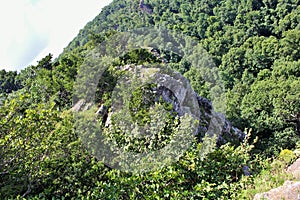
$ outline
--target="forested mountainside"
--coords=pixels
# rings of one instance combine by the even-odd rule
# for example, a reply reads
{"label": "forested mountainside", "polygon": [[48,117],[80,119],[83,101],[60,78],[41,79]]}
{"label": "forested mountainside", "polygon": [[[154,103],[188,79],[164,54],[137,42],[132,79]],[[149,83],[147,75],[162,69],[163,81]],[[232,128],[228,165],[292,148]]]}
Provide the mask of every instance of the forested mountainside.
{"label": "forested mountainside", "polygon": [[[278,181],[271,177],[285,167],[298,156],[291,152],[300,146],[300,2],[296,0],[165,0],[114,0],[110,5],[105,7],[95,19],[87,24],[55,60],[50,54],[33,66],[29,66],[19,73],[0,70],[0,199],[48,199],[52,198],[81,199],[251,199],[256,193],[282,183],[282,176]],[[206,76],[219,77],[217,81],[221,86],[224,112],[226,123],[230,134],[237,128],[245,132],[243,137],[231,139],[237,135],[227,135],[227,139],[222,144],[215,142],[216,138],[204,139],[196,136],[187,151],[175,162],[147,172],[137,174],[116,169],[108,165],[86,148],[85,140],[79,136],[77,129],[81,125],[73,113],[82,110],[91,110],[87,117],[96,116],[95,120],[104,130],[104,135],[129,151],[138,153],[157,150],[170,143],[182,121],[178,120],[181,110],[176,107],[178,103],[174,96],[165,94],[170,92],[154,84],[146,84],[132,92],[129,103],[130,113],[135,123],[142,125],[151,123],[151,108],[157,106],[167,111],[167,122],[163,129],[148,142],[147,136],[141,139],[122,133],[121,128],[114,125],[114,120],[122,120],[122,115],[112,117],[113,92],[119,79],[125,74],[135,70],[147,69],[159,65],[171,69],[179,73],[188,80],[192,88],[198,95],[199,109],[204,116],[201,126],[205,129],[211,122],[211,109],[206,109],[213,97],[211,86]],[[162,30],[166,29],[193,39],[209,56],[209,60],[215,67],[210,72],[196,69],[193,63],[181,55],[157,48],[138,48],[111,60],[98,83],[95,92],[96,107],[91,109],[89,103],[74,97],[79,80],[86,81],[96,68],[89,68],[86,79],[81,78],[83,67],[90,67],[86,59],[98,48],[105,47],[108,43],[117,42],[123,32],[131,32],[145,27],[155,30]]]}

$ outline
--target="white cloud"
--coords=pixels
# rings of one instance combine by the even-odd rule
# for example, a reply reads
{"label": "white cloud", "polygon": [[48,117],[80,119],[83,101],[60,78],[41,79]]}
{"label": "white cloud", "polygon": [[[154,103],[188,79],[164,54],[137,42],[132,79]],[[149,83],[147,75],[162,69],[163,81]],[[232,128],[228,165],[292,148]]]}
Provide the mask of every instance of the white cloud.
{"label": "white cloud", "polygon": [[109,4],[112,0],[41,0],[11,0],[7,1],[0,1],[0,25],[1,29],[0,36],[0,42],[1,46],[0,51],[0,68],[4,68],[12,70],[19,69],[31,64],[36,64],[36,61],[40,59],[49,53],[53,53],[55,57],[59,55],[72,39],[77,35],[79,31],[87,22],[92,20],[100,11],[102,7]]}

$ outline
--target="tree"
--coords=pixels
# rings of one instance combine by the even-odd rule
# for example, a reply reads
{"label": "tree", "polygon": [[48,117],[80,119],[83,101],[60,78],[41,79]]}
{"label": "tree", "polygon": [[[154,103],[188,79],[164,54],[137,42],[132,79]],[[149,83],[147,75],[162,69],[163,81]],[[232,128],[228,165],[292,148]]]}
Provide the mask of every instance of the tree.
{"label": "tree", "polygon": [[18,75],[16,71],[10,71],[6,72],[5,70],[1,70],[0,73],[0,94],[8,94],[14,91],[16,91],[22,88],[21,83],[18,79]]}
{"label": "tree", "polygon": [[[293,148],[300,137],[299,126],[300,100],[300,80],[298,75],[299,73],[299,62],[291,62],[277,61],[275,62],[271,76],[267,78],[255,81],[251,87],[251,92],[244,97],[242,101],[241,110],[242,110],[241,115],[250,125],[254,130],[256,135],[257,135],[261,138],[269,139],[274,138],[280,139],[280,142],[275,140],[272,144],[267,144],[273,146],[277,151],[281,148]],[[284,134],[288,132],[289,136],[280,138],[280,134]],[[258,75],[264,77],[263,72]],[[270,147],[265,146],[262,148],[266,149]],[[288,74],[293,74],[290,76],[286,75]],[[287,139],[283,142],[283,138]]]}

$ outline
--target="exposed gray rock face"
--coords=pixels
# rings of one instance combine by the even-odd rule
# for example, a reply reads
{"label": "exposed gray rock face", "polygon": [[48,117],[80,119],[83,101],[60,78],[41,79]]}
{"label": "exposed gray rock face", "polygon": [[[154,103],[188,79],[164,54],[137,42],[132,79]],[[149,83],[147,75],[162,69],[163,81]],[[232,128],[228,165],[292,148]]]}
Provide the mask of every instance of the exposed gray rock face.
{"label": "exposed gray rock face", "polygon": [[[277,188],[271,189],[271,190],[267,192],[261,193],[255,195],[254,200],[266,199],[267,200],[282,200],[280,199],[289,200],[300,200],[300,182],[298,181],[285,181],[283,185]],[[294,163],[287,168],[286,173],[289,174],[293,175],[293,179],[299,180],[300,178],[300,158],[298,158]]]}
{"label": "exposed gray rock face", "polygon": [[74,105],[73,106],[71,109],[71,111],[76,112],[82,111],[81,110],[82,108],[85,103],[85,100],[82,99],[80,100]]}
{"label": "exposed gray rock face", "polygon": [[[181,75],[177,73],[172,74],[172,76],[162,73],[156,73],[155,78],[158,84],[156,88],[152,88],[152,92],[156,95],[155,101],[158,102],[161,97],[165,103],[172,104],[174,113],[175,111],[180,116],[186,113],[196,116],[199,121],[199,126],[196,132],[196,137],[201,141],[202,137],[207,134],[212,135],[218,135],[217,142],[218,146],[230,142],[234,144],[238,144],[244,139],[245,135],[242,131],[231,125],[231,124],[222,113],[216,113],[213,108],[211,101],[196,94],[190,87],[186,79]],[[102,117],[104,123],[106,127],[110,127],[112,113],[108,112],[108,108],[102,104],[97,112],[98,117]],[[80,99],[74,106],[72,110],[76,112],[89,109],[91,105]],[[132,72],[138,68],[139,70],[144,71],[143,66],[126,65],[118,67],[116,69]],[[146,74],[146,72],[141,72],[142,76]],[[197,110],[193,109],[197,106]]]}
{"label": "exposed gray rock face", "polygon": [[[202,112],[203,118],[205,120],[201,121],[206,125],[199,128],[204,132],[211,131],[207,129],[212,126],[212,123],[216,123],[217,125],[212,131],[217,131],[222,133],[220,134],[219,134],[217,139],[217,143],[219,146],[229,142],[236,144],[242,142],[245,137],[245,133],[240,130],[237,128],[232,126],[231,122],[227,120],[225,116],[221,113],[215,113],[214,108],[213,110],[212,102],[205,98],[200,96],[199,95],[195,93],[196,96],[199,104],[200,109],[201,109],[205,112]],[[218,123],[214,122],[214,120],[216,121],[217,119]],[[222,123],[222,127],[218,126]],[[216,130],[216,129],[220,129],[221,130]]]}
{"label": "exposed gray rock face", "polygon": [[[227,120],[225,116],[221,113],[215,113],[214,108],[213,110],[212,104],[208,99],[201,97],[197,94],[196,94],[200,109],[203,109],[204,112],[202,112],[203,117],[202,119],[202,123],[206,124],[204,126],[200,124],[200,126],[199,130],[205,131],[203,132],[205,133],[212,134],[216,134],[216,132],[220,132],[220,134],[218,134],[217,143],[219,146],[224,144],[230,142],[237,145],[238,144],[243,141],[245,137],[245,133],[240,130],[232,125],[230,121]],[[211,130],[208,130],[215,124],[216,127]],[[200,132],[199,134],[204,134]]]}
{"label": "exposed gray rock face", "polygon": [[102,104],[96,113],[98,115],[103,116],[107,114],[108,110],[108,108],[104,105]]}
{"label": "exposed gray rock face", "polygon": [[294,178],[299,179],[300,179],[300,158],[296,160],[292,165],[288,167],[287,172],[288,173],[292,174]]}
{"label": "exposed gray rock face", "polygon": [[161,86],[158,88],[154,88],[154,91],[156,95],[155,101],[157,101],[158,102],[160,97],[162,97],[163,101],[167,103],[171,103],[173,107],[173,110],[178,113],[179,116],[182,116],[183,114],[182,109],[180,107],[180,103],[179,103],[177,98],[176,97],[173,93],[173,92],[168,89],[168,88]]}
{"label": "exposed gray rock face", "polygon": [[300,200],[300,182],[286,181],[283,185],[283,186],[273,189],[267,192],[257,194],[254,196],[254,200],[259,200],[263,199],[268,200],[282,200],[280,199],[289,200]]}
{"label": "exposed gray rock face", "polygon": [[89,110],[92,106],[93,104],[88,102],[88,103],[83,99],[79,100],[71,109],[71,111],[76,112]]}

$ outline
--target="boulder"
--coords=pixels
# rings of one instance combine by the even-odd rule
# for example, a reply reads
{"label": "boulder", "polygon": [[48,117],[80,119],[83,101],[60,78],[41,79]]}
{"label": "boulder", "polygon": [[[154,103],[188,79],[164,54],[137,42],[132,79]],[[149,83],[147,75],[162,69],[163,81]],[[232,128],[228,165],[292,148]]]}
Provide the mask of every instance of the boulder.
{"label": "boulder", "polygon": [[277,188],[275,188],[267,192],[261,193],[255,195],[254,200],[259,200],[263,199],[268,200],[282,200],[280,199],[289,200],[300,200],[300,182],[288,181],[287,181],[283,184],[284,185]]}
{"label": "boulder", "polygon": [[[187,80],[180,73],[174,73],[171,75],[160,73],[157,70],[154,76],[157,81],[157,87],[152,89],[153,93],[157,96],[156,101],[161,97],[166,102],[172,104],[174,110],[180,117],[185,113],[196,116],[199,121],[199,126],[195,133],[200,142],[204,135],[217,135],[217,145],[220,146],[226,143],[230,142],[237,145],[244,140],[245,134],[236,127],[232,126],[231,122],[227,120],[224,114],[215,112],[211,101],[205,98],[200,96],[193,91]],[[107,128],[111,123],[111,115],[114,113],[108,112],[108,107],[101,105],[95,114],[103,118],[103,122]],[[141,76],[147,76],[147,70],[142,66],[126,65],[117,69],[131,72],[137,70],[141,70]],[[75,104],[71,110],[76,112],[84,110],[88,110],[91,106],[82,99]]]}
{"label": "boulder", "polygon": [[300,179],[300,158],[298,159],[291,165],[287,168],[287,173],[292,174],[295,179]]}

